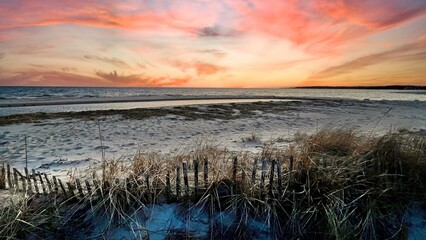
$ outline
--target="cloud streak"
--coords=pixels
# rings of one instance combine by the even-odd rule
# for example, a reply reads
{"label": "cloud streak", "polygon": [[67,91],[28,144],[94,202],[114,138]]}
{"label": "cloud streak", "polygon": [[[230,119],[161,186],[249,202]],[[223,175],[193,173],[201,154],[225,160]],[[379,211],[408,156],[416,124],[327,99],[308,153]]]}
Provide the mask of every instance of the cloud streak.
{"label": "cloud streak", "polygon": [[344,74],[349,74],[360,70],[366,67],[379,64],[385,63],[391,61],[399,62],[406,61],[417,61],[424,62],[426,58],[426,41],[418,41],[402,45],[390,50],[377,53],[357,58],[348,62],[335,66],[330,67],[326,69],[316,73],[312,75],[306,80],[305,79],[305,84],[311,85],[316,82],[323,81],[328,78],[337,77]]}
{"label": "cloud streak", "polygon": [[118,58],[113,58],[103,57],[92,55],[85,55],[84,58],[90,60],[95,60],[107,63],[121,68],[126,68],[130,69],[132,67],[123,60]]}
{"label": "cloud streak", "polygon": [[128,75],[118,74],[116,70],[108,73],[107,72],[97,71],[96,75],[109,82],[113,85],[123,86],[121,85],[130,86],[156,87],[173,86],[180,86],[188,82],[191,79],[188,77],[177,78],[169,77],[158,77],[148,76],[144,74],[134,74]]}

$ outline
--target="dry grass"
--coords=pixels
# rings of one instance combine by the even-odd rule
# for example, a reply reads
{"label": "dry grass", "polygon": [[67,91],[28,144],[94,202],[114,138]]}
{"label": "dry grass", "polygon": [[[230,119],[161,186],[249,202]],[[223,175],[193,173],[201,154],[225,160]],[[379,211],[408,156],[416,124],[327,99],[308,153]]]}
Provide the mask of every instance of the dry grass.
{"label": "dry grass", "polygon": [[[250,229],[250,220],[257,219],[266,222],[271,236],[278,238],[292,239],[309,237],[319,239],[379,239],[404,237],[404,227],[401,215],[412,202],[426,203],[426,145],[425,138],[406,131],[386,134],[377,138],[370,138],[359,133],[354,129],[325,128],[312,135],[298,134],[289,148],[284,149],[265,147],[262,153],[258,156],[248,153],[232,153],[206,142],[199,143],[193,151],[171,157],[166,157],[156,153],[140,152],[135,155],[131,166],[126,166],[122,160],[111,160],[106,162],[106,177],[111,185],[97,190],[102,191],[102,197],[87,197],[77,202],[66,202],[53,196],[42,198],[28,198],[1,209],[0,228],[0,236],[12,238],[30,237],[32,233],[47,237],[52,231],[66,231],[72,223],[77,229],[76,220],[86,216],[85,224],[90,224],[86,217],[91,214],[108,220],[108,228],[113,228],[118,224],[142,224],[133,218],[134,212],[144,212],[146,203],[160,203],[165,201],[166,174],[170,174],[172,193],[176,190],[176,166],[182,166],[183,161],[189,164],[189,182],[194,182],[193,161],[199,161],[199,181],[200,193],[187,198],[183,196],[179,199],[174,196],[173,201],[185,202],[184,209],[188,209],[192,206],[200,207],[211,215],[218,212],[236,212],[236,218],[232,228],[222,232],[216,229],[217,237],[227,237],[247,239],[254,234]],[[278,192],[277,176],[275,171],[272,192],[268,193],[271,167],[272,161],[281,161],[283,180],[282,192]],[[261,189],[260,179],[262,162],[258,161],[256,178],[252,180],[253,164],[254,158],[265,159],[269,163],[265,175],[265,183]],[[207,186],[203,180],[203,162],[208,159],[209,176]],[[237,156],[237,173],[233,169],[235,156]],[[147,192],[147,177],[151,189]],[[82,214],[81,209],[92,210]],[[294,156],[294,161],[289,163],[290,156]],[[214,221],[212,228],[220,223]],[[183,191],[183,177],[180,184]],[[183,235],[190,236],[186,231]]]}

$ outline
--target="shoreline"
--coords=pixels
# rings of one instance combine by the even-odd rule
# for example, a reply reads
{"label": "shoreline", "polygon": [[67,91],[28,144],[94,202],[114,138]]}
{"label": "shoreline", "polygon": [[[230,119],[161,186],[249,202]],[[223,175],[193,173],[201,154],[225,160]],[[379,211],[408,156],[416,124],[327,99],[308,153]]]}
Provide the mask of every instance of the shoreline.
{"label": "shoreline", "polygon": [[50,100],[27,100],[29,99],[21,100],[4,100],[0,101],[0,108],[22,107],[31,106],[44,106],[65,105],[88,104],[114,103],[139,102],[151,102],[174,101],[208,100],[276,100],[314,100],[311,98],[289,97],[267,96],[139,96],[135,97],[129,96],[131,97],[108,97],[98,98],[100,97],[86,99],[70,98]]}

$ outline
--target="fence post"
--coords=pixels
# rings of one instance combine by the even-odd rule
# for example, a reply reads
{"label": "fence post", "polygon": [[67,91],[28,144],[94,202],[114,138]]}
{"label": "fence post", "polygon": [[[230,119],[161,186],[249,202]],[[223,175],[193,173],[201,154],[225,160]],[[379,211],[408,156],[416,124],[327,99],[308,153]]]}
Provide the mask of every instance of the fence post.
{"label": "fence post", "polygon": [[27,185],[27,181],[24,175],[20,174],[21,173],[17,170],[16,170],[19,174],[22,182],[23,188],[23,189],[26,193],[28,189]]}
{"label": "fence post", "polygon": [[48,178],[46,173],[42,174],[44,175],[46,182],[46,183],[48,187],[48,189],[50,193],[53,192],[52,189],[52,185],[49,179]]}
{"label": "fence post", "polygon": [[278,159],[277,166],[278,183],[278,190],[280,197],[282,194],[282,163],[281,159]]}
{"label": "fence post", "polygon": [[4,161],[1,167],[0,165],[0,189],[6,189],[6,178]]}
{"label": "fence post", "polygon": [[199,167],[199,163],[198,159],[195,159],[193,163],[194,167],[194,189],[195,195],[198,195],[198,185],[199,187],[198,180],[198,175]]}
{"label": "fence post", "polygon": [[170,176],[170,172],[168,169],[166,176],[166,199],[168,203],[169,203],[171,199],[170,200],[171,186]]}
{"label": "fence post", "polygon": [[55,193],[59,193],[58,182],[56,176],[53,176],[52,179],[53,179],[54,191]]}
{"label": "fence post", "polygon": [[186,161],[183,162],[183,166],[184,182],[184,187],[185,195],[188,196],[189,196],[189,192],[188,175],[188,165]]}
{"label": "fence post", "polygon": [[292,174],[293,170],[294,160],[293,156],[291,155],[289,159],[289,173],[288,177],[287,186],[289,186],[292,179]]}
{"label": "fence post", "polygon": [[181,182],[181,178],[180,173],[181,169],[179,165],[176,168],[176,195],[178,200],[180,197]]}
{"label": "fence post", "polygon": [[232,194],[235,194],[236,193],[237,177],[238,160],[239,159],[235,156],[233,159],[233,168],[232,179],[233,183],[232,190]]}
{"label": "fence post", "polygon": [[29,173],[27,167],[24,168],[24,169],[26,177],[28,188],[28,192],[31,193],[32,193],[32,186]]}
{"label": "fence post", "polygon": [[32,176],[34,183],[34,187],[37,194],[41,193],[39,191],[39,190],[36,177],[35,171],[36,170],[32,169]]}
{"label": "fence post", "polygon": [[208,159],[206,156],[204,159],[204,184],[206,189],[207,189],[209,185],[208,174]]}
{"label": "fence post", "polygon": [[264,192],[265,182],[267,167],[267,160],[263,160],[262,163],[261,177],[260,188],[261,194],[261,198],[264,198]]}
{"label": "fence post", "polygon": [[46,194],[47,193],[46,188],[44,184],[44,182],[41,174],[40,173],[39,171],[37,174],[39,177],[39,178],[42,188],[43,193]]}
{"label": "fence post", "polygon": [[18,191],[19,191],[19,182],[17,170],[14,168],[13,167],[13,172],[14,182],[15,190]]}
{"label": "fence post", "polygon": [[[66,182],[66,184],[67,184],[70,197],[75,198],[74,189],[71,183],[70,182]],[[62,189],[63,185],[60,179],[58,179]],[[66,192],[64,187],[63,189],[65,193],[66,196]]]}
{"label": "fence post", "polygon": [[75,180],[77,189],[78,189],[79,194],[81,198],[84,198],[84,195],[82,187],[79,179],[77,177]]}
{"label": "fence post", "polygon": [[12,188],[13,190],[13,185],[11,177],[10,165],[8,163],[7,166],[7,179],[10,191]]}
{"label": "fence post", "polygon": [[273,184],[275,169],[276,160],[272,160],[270,175],[269,184],[269,194],[272,198],[273,194]]}
{"label": "fence post", "polygon": [[85,183],[88,194],[90,197],[92,194],[92,192],[90,184],[88,180],[85,180]]}

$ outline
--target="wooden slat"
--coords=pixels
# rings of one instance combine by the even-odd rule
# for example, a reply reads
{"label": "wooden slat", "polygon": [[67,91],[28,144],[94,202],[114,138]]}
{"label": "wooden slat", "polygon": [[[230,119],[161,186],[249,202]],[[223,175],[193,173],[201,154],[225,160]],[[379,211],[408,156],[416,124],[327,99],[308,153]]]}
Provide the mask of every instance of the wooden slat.
{"label": "wooden slat", "polygon": [[4,164],[0,165],[0,189],[6,189],[6,174],[4,162],[2,163]]}
{"label": "wooden slat", "polygon": [[32,169],[32,174],[31,176],[34,182],[34,187],[37,194],[41,193],[39,191],[39,190],[37,182],[36,174],[34,169]]}
{"label": "wooden slat", "polygon": [[13,184],[11,176],[11,171],[10,166],[8,163],[7,166],[6,171],[8,186],[11,191],[13,188]]}
{"label": "wooden slat", "polygon": [[43,174],[46,182],[46,184],[50,193],[54,192],[53,191],[52,188],[52,184],[50,180],[48,178],[46,173]]}
{"label": "wooden slat", "polygon": [[15,191],[19,191],[19,182],[17,169],[13,168],[13,172],[14,182]]}
{"label": "wooden slat", "polygon": [[270,175],[269,184],[269,194],[272,198],[273,194],[273,187],[275,168],[276,161],[274,160],[272,160],[271,167]]}
{"label": "wooden slat", "polygon": [[204,184],[206,189],[207,189],[209,185],[209,181],[208,170],[209,169],[208,164],[208,159],[206,156],[204,159]]}
{"label": "wooden slat", "polygon": [[178,199],[179,199],[181,195],[180,190],[181,192],[181,169],[179,165],[176,168],[176,195]]}
{"label": "wooden slat", "polygon": [[282,163],[281,159],[278,159],[277,164],[277,169],[278,185],[278,191],[281,197],[282,193]]}
{"label": "wooden slat", "polygon": [[43,179],[41,174],[40,173],[39,171],[37,174],[39,178],[42,188],[43,193],[46,194],[47,192]]}
{"label": "wooden slat", "polygon": [[188,165],[186,161],[183,162],[183,167],[184,183],[184,191],[186,196],[189,196],[189,192],[188,175]]}
{"label": "wooden slat", "polygon": [[79,179],[77,178],[76,177],[75,181],[77,189],[79,193],[80,198],[84,198],[84,195],[82,187]]}
{"label": "wooden slat", "polygon": [[25,167],[24,170],[26,178],[28,188],[27,189],[28,192],[31,193],[32,193],[32,186],[30,178],[29,172],[27,167]]}
{"label": "wooden slat", "polygon": [[199,188],[198,177],[199,163],[198,159],[194,159],[193,166],[194,164],[194,191],[195,195],[198,195],[198,186]]}

